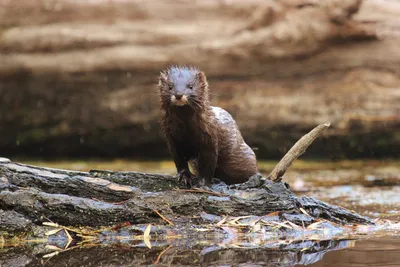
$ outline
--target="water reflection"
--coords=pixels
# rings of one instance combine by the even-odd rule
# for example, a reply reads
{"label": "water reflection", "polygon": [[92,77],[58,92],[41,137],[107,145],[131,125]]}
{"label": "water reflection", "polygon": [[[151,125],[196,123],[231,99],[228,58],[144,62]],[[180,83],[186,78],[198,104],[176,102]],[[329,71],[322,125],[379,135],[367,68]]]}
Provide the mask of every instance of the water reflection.
{"label": "water reflection", "polygon": [[269,245],[275,248],[268,247],[262,248],[226,248],[215,246],[208,247],[198,246],[184,246],[178,247],[166,245],[162,247],[155,247],[151,249],[140,245],[136,246],[126,246],[122,245],[109,247],[99,246],[84,248],[79,248],[63,252],[53,256],[49,259],[43,258],[44,254],[40,253],[35,255],[35,250],[40,248],[32,249],[11,248],[7,253],[8,257],[0,259],[1,266],[42,266],[45,262],[47,266],[147,266],[151,265],[166,266],[236,266],[242,264],[247,264],[243,266],[264,266],[267,264],[275,266],[292,266],[296,264],[310,264],[320,261],[327,252],[342,249],[353,246],[354,241],[347,240],[337,241],[333,240],[331,241],[311,241],[295,242],[274,247],[274,243]]}
{"label": "water reflection", "polygon": [[210,246],[204,247],[199,245],[178,247],[170,245],[158,246],[151,249],[141,245],[133,246],[124,245],[112,246],[102,246],[98,245],[75,249],[63,252],[50,258],[43,258],[44,253],[37,253],[41,246],[26,248],[12,248],[0,254],[0,267],[27,266],[107,266],[216,266],[301,266],[305,265],[318,266],[398,266],[400,259],[400,238],[377,239],[356,241],[348,240],[312,241],[295,242],[271,248],[226,248]]}
{"label": "water reflection", "polygon": [[314,267],[331,266],[329,267],[361,266],[377,266],[381,267],[392,266],[400,266],[400,236],[394,237],[377,238],[366,240],[362,240],[355,242],[355,246],[351,248],[328,253],[324,256],[323,260],[317,262],[310,266]]}

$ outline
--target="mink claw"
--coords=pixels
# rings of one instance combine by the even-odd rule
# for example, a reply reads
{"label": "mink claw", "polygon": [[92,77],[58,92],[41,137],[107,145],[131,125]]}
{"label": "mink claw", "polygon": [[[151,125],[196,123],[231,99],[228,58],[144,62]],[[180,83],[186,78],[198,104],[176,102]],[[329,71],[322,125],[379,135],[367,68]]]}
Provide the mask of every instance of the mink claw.
{"label": "mink claw", "polygon": [[186,170],[183,170],[178,173],[178,181],[181,185],[182,184],[188,188],[191,188],[192,186],[192,180],[194,176],[193,175],[190,171]]}

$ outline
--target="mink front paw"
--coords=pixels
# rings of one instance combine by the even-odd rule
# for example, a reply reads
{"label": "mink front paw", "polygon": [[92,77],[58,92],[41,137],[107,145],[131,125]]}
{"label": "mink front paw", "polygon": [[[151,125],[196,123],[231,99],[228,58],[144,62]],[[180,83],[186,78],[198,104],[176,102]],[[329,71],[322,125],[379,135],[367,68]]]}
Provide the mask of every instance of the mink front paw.
{"label": "mink front paw", "polygon": [[192,186],[192,181],[194,177],[194,175],[188,170],[183,170],[178,173],[178,182],[184,185],[189,188],[193,187]]}

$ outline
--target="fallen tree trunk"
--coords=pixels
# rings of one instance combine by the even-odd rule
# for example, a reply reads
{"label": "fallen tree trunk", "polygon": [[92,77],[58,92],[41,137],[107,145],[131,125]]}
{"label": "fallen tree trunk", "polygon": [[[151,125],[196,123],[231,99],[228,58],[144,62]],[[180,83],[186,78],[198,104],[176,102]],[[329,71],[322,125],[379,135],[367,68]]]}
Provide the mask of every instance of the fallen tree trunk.
{"label": "fallen tree trunk", "polygon": [[[30,166],[13,162],[3,159],[0,164],[1,185],[0,189],[0,209],[5,211],[12,210],[18,218],[22,217],[36,224],[48,220],[67,225],[75,225],[102,226],[116,224],[127,221],[134,223],[160,223],[162,219],[156,214],[156,209],[174,222],[175,216],[182,216],[177,222],[184,222],[197,216],[202,212],[218,215],[224,214],[234,216],[252,215],[260,216],[277,211],[282,212],[282,216],[297,215],[302,214],[305,225],[310,224],[319,218],[323,218],[336,223],[372,223],[369,219],[335,206],[329,205],[310,197],[302,197],[298,198],[281,182],[274,182],[257,175],[253,177],[246,183],[230,186],[221,183],[213,185],[212,191],[178,189],[179,185],[174,177],[168,175],[148,174],[133,172],[121,172],[101,171],[79,172]],[[4,213],[2,226],[10,224],[10,213]],[[16,223],[26,230],[26,223],[22,224],[17,219]],[[298,151],[302,151],[310,144],[306,142]],[[296,216],[292,220],[299,220]]]}
{"label": "fallen tree trunk", "polygon": [[[320,217],[337,223],[372,223],[369,219],[335,206],[329,205],[309,197],[298,198],[285,187],[284,183],[264,180],[259,176],[255,176],[247,183],[230,188],[224,185],[216,185],[212,188],[220,192],[220,196],[210,195],[206,193],[181,190],[173,190],[180,187],[174,177],[161,175],[155,175],[132,172],[118,172],[100,171],[81,173],[43,168],[10,162],[0,164],[2,187],[0,194],[0,208],[4,210],[12,210],[37,224],[49,220],[67,225],[75,225],[101,226],[117,224],[127,221],[133,223],[161,223],[161,220],[153,210],[158,210],[167,217],[185,216],[188,218],[199,215],[201,211],[218,215],[223,214],[235,216],[252,215],[260,216],[276,211],[301,214],[299,208],[304,208],[311,217],[306,220],[308,224]],[[113,182],[117,180],[120,184]]]}

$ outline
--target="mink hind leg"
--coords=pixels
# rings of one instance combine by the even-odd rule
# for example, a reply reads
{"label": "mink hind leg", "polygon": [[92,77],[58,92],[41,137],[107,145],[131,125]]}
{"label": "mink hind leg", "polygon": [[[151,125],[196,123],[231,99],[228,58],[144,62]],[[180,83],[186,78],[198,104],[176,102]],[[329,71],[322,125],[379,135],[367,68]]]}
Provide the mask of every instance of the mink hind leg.
{"label": "mink hind leg", "polygon": [[[237,161],[233,161],[229,162],[219,163],[215,169],[213,177],[218,179],[229,185],[247,182],[250,177],[258,173],[258,170],[255,158],[253,159],[244,158],[244,159]],[[189,163],[192,170],[193,170],[194,176],[201,177],[199,173],[199,168],[197,160],[191,160]]]}
{"label": "mink hind leg", "polygon": [[227,184],[232,184],[243,183],[247,181],[252,176],[258,173],[258,170],[255,158],[250,158],[246,157],[242,158],[237,158],[232,160],[228,160],[218,165],[214,176]]}

